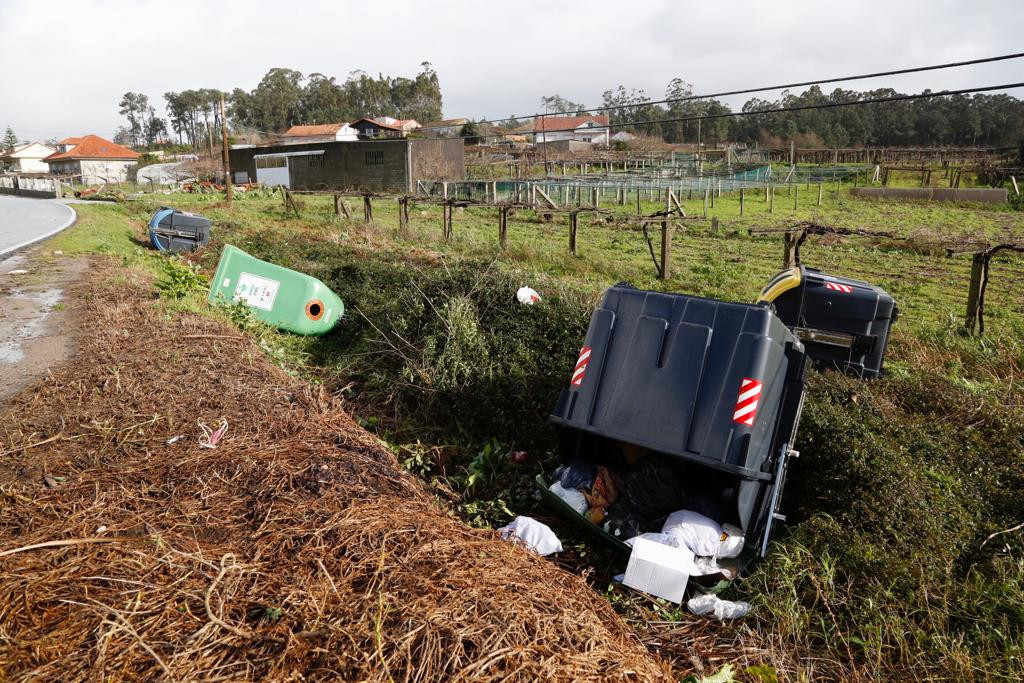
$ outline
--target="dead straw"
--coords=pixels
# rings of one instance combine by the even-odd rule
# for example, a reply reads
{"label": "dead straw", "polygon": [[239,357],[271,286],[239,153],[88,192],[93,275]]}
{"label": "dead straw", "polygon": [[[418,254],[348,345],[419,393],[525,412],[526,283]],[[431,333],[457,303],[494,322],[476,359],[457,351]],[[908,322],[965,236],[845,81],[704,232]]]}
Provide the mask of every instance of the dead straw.
{"label": "dead straw", "polygon": [[[32,441],[33,435],[65,432],[68,436],[6,451],[0,465],[0,559],[0,680],[344,680],[412,682],[441,681],[668,681],[673,672],[583,579],[485,530],[470,529],[444,510],[377,440],[357,426],[334,397],[280,372],[249,340],[227,345],[214,341],[234,331],[200,316],[163,317],[132,283],[113,286],[99,268],[90,285],[99,295],[89,301],[77,359],[8,402],[0,412],[0,433],[8,444]],[[223,419],[232,425],[215,449],[200,449],[197,422]],[[182,350],[181,339],[211,337],[209,345]],[[44,487],[42,473],[64,478],[59,488]],[[167,445],[169,435],[187,436]],[[95,535],[103,525],[111,536]]]}

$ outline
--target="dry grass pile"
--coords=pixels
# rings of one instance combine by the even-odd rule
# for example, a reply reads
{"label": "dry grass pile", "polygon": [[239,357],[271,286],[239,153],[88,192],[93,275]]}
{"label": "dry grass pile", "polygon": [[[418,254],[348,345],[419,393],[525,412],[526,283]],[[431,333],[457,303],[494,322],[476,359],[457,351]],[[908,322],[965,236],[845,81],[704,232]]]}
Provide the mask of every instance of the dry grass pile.
{"label": "dry grass pile", "polygon": [[[141,303],[138,288],[106,291],[91,304],[77,359],[7,404],[0,414],[0,674],[3,680],[354,680],[381,681],[493,680],[670,680],[669,671],[584,581],[488,531],[471,530],[436,507],[416,479],[400,471],[392,455],[353,422],[336,402],[270,366],[256,347],[234,330],[194,315],[164,316],[157,305]],[[214,450],[200,447],[198,420],[214,427],[223,416],[230,428]]]}

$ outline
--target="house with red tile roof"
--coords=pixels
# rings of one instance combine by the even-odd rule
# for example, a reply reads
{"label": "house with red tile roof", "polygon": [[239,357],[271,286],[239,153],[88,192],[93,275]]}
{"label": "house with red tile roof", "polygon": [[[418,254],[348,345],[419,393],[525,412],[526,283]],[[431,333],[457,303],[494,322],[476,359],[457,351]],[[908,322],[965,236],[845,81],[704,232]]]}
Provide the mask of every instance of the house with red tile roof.
{"label": "house with red tile roof", "polygon": [[55,150],[43,144],[35,142],[28,142],[15,146],[12,150],[0,154],[0,167],[7,171],[21,173],[48,173],[48,166],[43,162],[44,158],[54,153]]}
{"label": "house with red tile roof", "polygon": [[412,119],[397,119],[387,116],[373,118],[363,117],[350,124],[358,133],[359,139],[367,139],[397,137],[405,137],[410,132],[420,127],[419,123]]}
{"label": "house with red tile roof", "polygon": [[608,144],[610,135],[609,120],[608,115],[598,115],[594,116],[553,116],[535,117],[533,125],[533,131],[535,143],[540,144],[565,140],[571,140],[596,144]]}
{"label": "house with red tile roof", "polygon": [[284,134],[284,138],[281,142],[288,144],[298,144],[310,142],[349,141],[358,141],[358,132],[347,123],[338,123],[307,125],[298,125],[290,127]]}
{"label": "house with red tile roof", "polygon": [[80,176],[82,184],[91,184],[117,182],[127,180],[128,170],[136,165],[140,154],[128,148],[95,135],[66,138],[57,143],[58,151],[44,158],[43,162],[48,165],[50,173],[63,176]]}

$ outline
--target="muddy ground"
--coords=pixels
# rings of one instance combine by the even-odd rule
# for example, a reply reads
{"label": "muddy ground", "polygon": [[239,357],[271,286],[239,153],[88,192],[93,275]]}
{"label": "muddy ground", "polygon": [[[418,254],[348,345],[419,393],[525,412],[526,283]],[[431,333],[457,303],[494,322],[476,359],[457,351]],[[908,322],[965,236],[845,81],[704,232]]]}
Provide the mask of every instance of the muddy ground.
{"label": "muddy ground", "polygon": [[37,247],[0,261],[0,389],[0,401],[7,399],[50,370],[63,364],[74,354],[76,331],[80,320],[81,298],[88,292],[82,292],[80,282],[89,265],[89,259],[81,257],[67,257]]}

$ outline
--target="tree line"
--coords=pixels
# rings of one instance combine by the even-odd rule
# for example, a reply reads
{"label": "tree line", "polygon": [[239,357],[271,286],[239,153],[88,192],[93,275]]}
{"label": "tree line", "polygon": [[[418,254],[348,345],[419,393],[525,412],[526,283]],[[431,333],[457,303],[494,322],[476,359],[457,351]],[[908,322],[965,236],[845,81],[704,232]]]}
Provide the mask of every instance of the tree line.
{"label": "tree line", "polygon": [[[785,90],[776,100],[750,98],[740,109],[748,115],[728,118],[710,118],[698,121],[667,121],[663,119],[706,117],[732,112],[731,108],[717,100],[708,99],[652,104],[643,90],[620,87],[603,92],[600,108],[617,130],[631,130],[673,143],[735,141],[770,146],[787,144],[792,140],[805,147],[890,146],[964,146],[1009,147],[1019,145],[1024,138],[1024,101],[1006,94],[985,94],[938,96],[934,98],[778,113],[756,113],[764,110],[852,102],[899,96],[903,94],[893,89],[858,91],[837,88],[827,94],[815,85],[798,95]],[[553,95],[541,98],[541,106],[551,113],[576,113],[588,107]],[[671,100],[693,96],[692,85],[676,77],[666,87],[664,99]]]}
{"label": "tree line", "polygon": [[373,77],[362,71],[353,71],[344,82],[318,72],[305,77],[300,71],[284,68],[271,68],[251,92],[237,87],[230,92],[203,88],[164,93],[168,119],[157,118],[146,94],[130,92],[124,94],[119,104],[119,113],[126,118],[126,124],[118,128],[114,141],[134,147],[151,147],[173,134],[177,143],[197,149],[212,148],[221,128],[220,100],[223,95],[227,104],[228,121],[233,130],[278,134],[293,125],[352,121],[363,116],[414,119],[422,123],[441,118],[442,97],[438,76],[429,63],[423,62],[419,73],[413,78],[380,75]]}
{"label": "tree line", "polygon": [[[677,77],[667,84],[663,97],[670,102],[654,104],[642,89],[628,89],[622,85],[603,92],[599,108],[618,130],[630,130],[673,143],[736,141],[771,146],[788,145],[791,140],[803,147],[890,146],[932,146],[939,145],[1005,147],[1019,145],[1024,138],[1024,102],[1007,94],[950,95],[927,99],[776,113],[758,113],[770,109],[851,102],[902,95],[894,89],[859,91],[837,88],[827,94],[816,85],[797,95],[785,90],[777,99],[751,98],[741,106],[745,116],[714,118],[732,112],[729,106],[716,99],[678,101],[693,95],[692,85]],[[115,140],[138,148],[149,147],[171,135],[194,149],[212,148],[220,133],[220,97],[226,99],[229,123],[235,132],[279,133],[294,125],[350,121],[363,116],[389,116],[428,122],[442,117],[442,95],[438,75],[427,61],[414,77],[371,76],[363,71],[352,71],[343,82],[319,72],[307,76],[291,68],[271,68],[252,91],[236,88],[229,92],[205,88],[164,93],[168,120],[158,117],[146,94],[127,92],[118,105],[128,124],[119,128]],[[541,97],[541,111],[552,114],[573,114],[588,108],[583,104],[556,95]],[[503,123],[512,128],[528,120],[511,118]]]}
{"label": "tree line", "polygon": [[339,83],[335,77],[314,73],[305,78],[299,71],[282,68],[270,69],[254,90],[247,92],[237,87],[231,94],[231,118],[234,124],[264,132],[279,132],[293,125],[330,123],[351,121],[364,116],[371,117],[388,116],[401,119],[414,119],[422,123],[442,118],[442,96],[438,76],[429,62],[423,62],[419,73],[413,78],[380,76],[372,77],[364,71],[352,71],[344,82]]}

